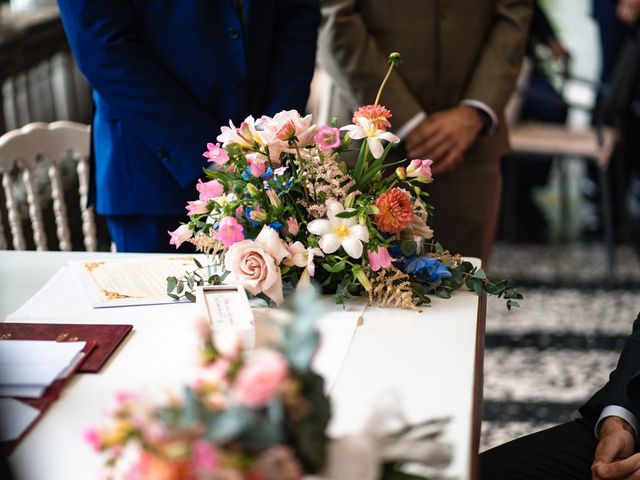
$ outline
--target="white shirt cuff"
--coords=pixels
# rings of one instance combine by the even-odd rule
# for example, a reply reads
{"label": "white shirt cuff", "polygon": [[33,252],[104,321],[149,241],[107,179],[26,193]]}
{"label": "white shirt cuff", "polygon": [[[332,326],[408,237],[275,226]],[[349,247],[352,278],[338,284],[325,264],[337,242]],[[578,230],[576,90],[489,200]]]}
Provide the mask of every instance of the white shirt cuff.
{"label": "white shirt cuff", "polygon": [[408,135],[425,119],[427,118],[426,112],[420,112],[417,114],[404,124],[401,128],[397,130],[396,134],[400,139],[401,141],[405,140]]}
{"label": "white shirt cuff", "polygon": [[494,134],[499,124],[497,116],[493,109],[483,102],[478,100],[470,99],[465,99],[460,102],[461,105],[465,105],[473,107],[478,109],[482,111],[488,115],[491,121],[490,129],[485,133],[489,135]]}
{"label": "white shirt cuff", "polygon": [[595,431],[596,437],[601,423],[605,418],[615,416],[621,418],[631,425],[634,431],[634,437],[637,438],[638,428],[638,420],[636,416],[631,412],[625,408],[615,405],[609,405],[604,408],[601,413],[595,427]]}

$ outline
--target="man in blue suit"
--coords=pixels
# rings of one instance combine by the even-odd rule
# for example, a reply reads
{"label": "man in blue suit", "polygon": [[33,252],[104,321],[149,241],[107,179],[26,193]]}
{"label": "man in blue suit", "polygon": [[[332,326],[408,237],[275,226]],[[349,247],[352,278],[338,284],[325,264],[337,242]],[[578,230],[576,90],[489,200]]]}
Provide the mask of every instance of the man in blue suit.
{"label": "man in blue suit", "polygon": [[174,230],[185,217],[185,204],[196,197],[195,183],[207,162],[202,156],[206,143],[217,136],[221,125],[241,121],[248,115],[272,115],[284,109],[304,109],[314,68],[317,28],[320,20],[318,0],[58,0],[61,16],[68,39],[80,69],[94,88],[93,146],[94,150],[97,212],[106,216],[111,236],[119,251],[169,251],[167,230]]}

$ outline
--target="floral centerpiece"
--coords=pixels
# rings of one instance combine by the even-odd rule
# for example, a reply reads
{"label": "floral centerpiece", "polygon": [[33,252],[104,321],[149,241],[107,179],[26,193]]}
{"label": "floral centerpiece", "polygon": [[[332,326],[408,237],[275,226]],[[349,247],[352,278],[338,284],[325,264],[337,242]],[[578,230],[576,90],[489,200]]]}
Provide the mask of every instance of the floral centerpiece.
{"label": "floral centerpiece", "polygon": [[[232,122],[222,128],[215,144],[209,143],[204,154],[211,166],[205,170],[208,180],[198,182],[199,198],[186,204],[189,221],[170,233],[171,243],[178,247],[184,242],[189,242],[229,273],[251,294],[262,296],[280,305],[284,299],[283,287],[305,288],[313,279],[327,291],[335,292],[337,302],[364,293],[380,305],[413,308],[430,301],[430,294],[445,298],[464,285],[480,294],[484,291],[507,299],[507,307],[517,306],[521,295],[504,280],[489,279],[483,271],[446,250],[436,242],[428,221],[433,210],[428,202],[428,184],[433,181],[430,158],[391,163],[386,157],[400,138],[389,131],[391,112],[378,103],[385,83],[400,57],[394,52],[389,58],[390,67],[374,103],[360,108],[353,115],[352,124],[337,129],[336,124],[315,126],[311,115],[301,116],[297,111],[283,111],[273,117],[247,118],[237,128]],[[193,287],[221,281],[221,276],[211,274],[210,267],[198,263],[197,269],[181,278],[168,277],[168,294],[176,299],[183,297],[194,300]],[[341,159],[355,141],[361,141],[359,156],[352,167]]]}

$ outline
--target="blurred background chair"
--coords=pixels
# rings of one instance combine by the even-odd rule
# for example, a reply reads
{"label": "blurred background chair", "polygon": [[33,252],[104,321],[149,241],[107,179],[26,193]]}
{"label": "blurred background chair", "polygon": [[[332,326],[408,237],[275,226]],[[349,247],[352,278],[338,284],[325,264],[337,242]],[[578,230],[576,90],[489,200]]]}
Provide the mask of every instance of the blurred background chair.
{"label": "blurred background chair", "polygon": [[[68,212],[72,211],[79,215],[81,224],[82,246],[88,251],[95,251],[97,246],[96,224],[92,207],[86,206],[89,187],[90,126],[66,121],[49,123],[31,123],[20,129],[9,131],[0,137],[0,176],[4,193],[11,241],[15,250],[26,250],[29,244],[23,219],[24,208],[28,210],[31,237],[36,250],[59,249],[65,251],[74,249]],[[77,195],[69,195],[77,203],[71,210],[65,196],[65,191],[69,191],[69,185],[77,185]],[[7,248],[2,222],[0,217],[0,248]],[[48,238],[47,231],[55,231],[56,241]],[[48,212],[51,216],[45,217],[42,212]],[[50,197],[50,205],[43,204]],[[82,249],[76,242],[75,249]]]}
{"label": "blurred background chair", "polygon": [[[569,107],[589,111],[592,119],[591,125],[585,128],[574,128],[561,123],[538,121],[513,122],[510,129],[510,139],[513,152],[527,154],[527,160],[536,159],[544,160],[551,158],[558,164],[560,175],[560,203],[561,233],[565,240],[569,216],[566,160],[577,157],[589,160],[597,167],[600,209],[607,256],[609,281],[613,279],[615,267],[614,232],[614,213],[612,209],[610,169],[612,156],[619,136],[617,121],[631,94],[640,58],[640,35],[626,44],[618,59],[608,83],[596,84],[590,80],[573,77],[570,72],[570,61],[565,62],[565,69],[561,74],[563,83],[568,81],[588,83],[597,89],[597,100],[594,108],[578,105],[568,104]],[[550,95],[546,91],[529,86],[518,90],[517,95],[549,102],[558,102],[556,98]],[[517,169],[511,167],[505,183],[507,190],[517,188]],[[505,201],[507,223],[515,218],[513,208]],[[505,191],[506,199],[514,198],[515,192]],[[519,159],[518,155],[512,155],[509,160]]]}

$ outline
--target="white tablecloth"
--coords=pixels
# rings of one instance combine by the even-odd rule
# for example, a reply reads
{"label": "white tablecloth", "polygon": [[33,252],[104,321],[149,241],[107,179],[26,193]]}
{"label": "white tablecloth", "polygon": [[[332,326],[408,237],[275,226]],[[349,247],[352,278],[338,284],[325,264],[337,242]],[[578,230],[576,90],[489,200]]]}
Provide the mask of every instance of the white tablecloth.
{"label": "white tablecloth", "polygon": [[[413,422],[435,417],[452,417],[447,437],[455,447],[454,459],[448,473],[461,479],[473,478],[471,471],[475,456],[472,447],[479,432],[473,406],[479,407],[477,377],[478,298],[472,292],[459,291],[449,300],[436,299],[421,312],[367,307],[331,394],[334,413],[330,427],[330,435],[339,436],[359,432],[369,419],[371,410],[379,400],[391,394],[397,398],[408,419]],[[113,405],[114,392],[124,390],[163,393],[186,383],[197,360],[197,340],[194,323],[196,305],[186,304],[90,309],[80,289],[61,288],[63,282],[54,279],[44,290],[7,319],[8,321],[86,323],[131,323],[135,329],[99,375],[84,374],[75,378],[35,427],[21,443],[10,459],[18,477],[31,480],[82,479],[96,478],[102,459],[93,453],[82,439],[82,430],[103,420],[103,413]],[[39,288],[53,272],[68,261],[95,258],[95,254],[77,254],[18,252],[0,252],[0,300],[14,306]],[[360,315],[363,302],[350,303],[344,315]],[[325,304],[337,314],[344,312],[327,297]]]}

